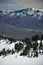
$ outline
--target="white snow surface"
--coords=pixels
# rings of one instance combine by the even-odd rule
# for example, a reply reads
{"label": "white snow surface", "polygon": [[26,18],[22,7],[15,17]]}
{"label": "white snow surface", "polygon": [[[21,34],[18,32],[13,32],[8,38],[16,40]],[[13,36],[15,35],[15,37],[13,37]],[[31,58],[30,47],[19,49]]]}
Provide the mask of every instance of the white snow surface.
{"label": "white snow surface", "polygon": [[4,40],[0,40],[0,50],[1,52],[4,47],[6,49],[4,50],[12,49],[10,50],[14,49],[15,43],[16,42],[12,42],[10,45],[10,41],[6,39],[7,40],[2,39]]}
{"label": "white snow surface", "polygon": [[[15,50],[14,46],[15,48],[15,44],[17,44],[18,43],[19,45],[19,42],[23,44],[23,42],[21,41],[12,42],[12,44],[8,39],[4,40],[6,39],[2,39],[1,41],[0,39],[0,51],[2,51],[5,47],[5,50],[9,50],[7,49],[11,50],[14,49]],[[25,45],[24,44],[24,46],[25,46]]]}
{"label": "white snow surface", "polygon": [[0,65],[43,65],[43,55],[40,56],[40,54],[38,58],[37,57],[35,58],[31,57],[33,58],[29,58],[25,56],[26,57],[20,56],[16,56],[16,54],[12,54],[14,55],[10,55],[3,58],[1,55],[0,60]]}

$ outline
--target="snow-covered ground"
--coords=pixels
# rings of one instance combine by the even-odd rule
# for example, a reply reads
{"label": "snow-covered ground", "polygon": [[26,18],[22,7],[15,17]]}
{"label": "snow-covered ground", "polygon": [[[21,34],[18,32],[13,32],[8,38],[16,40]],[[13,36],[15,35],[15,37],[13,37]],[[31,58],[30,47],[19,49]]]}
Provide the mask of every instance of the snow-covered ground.
{"label": "snow-covered ground", "polygon": [[[20,53],[22,50],[18,53],[17,52],[12,55],[13,54],[10,54],[4,57],[5,56],[0,56],[0,65],[43,65],[43,55],[39,55],[38,57],[31,57],[31,58],[24,56],[20,56]],[[12,49],[13,48],[14,50],[14,45],[18,43],[19,43],[19,41],[15,42],[12,42],[11,45],[9,40],[3,40],[5,39],[1,40],[0,41],[0,52],[3,48],[8,49]],[[22,43],[22,42],[21,41],[21,43]]]}
{"label": "snow-covered ground", "polygon": [[3,56],[0,56],[0,65],[43,65],[43,55],[42,55],[37,58],[38,57],[34,58],[29,58],[25,56],[26,57],[21,56],[17,56],[14,54],[12,55],[10,55],[3,58]]}
{"label": "snow-covered ground", "polygon": [[[7,51],[7,49],[12,49],[10,50],[14,49],[15,50],[14,48],[15,44],[19,43],[19,41],[10,43],[11,42],[7,39],[5,39],[7,40],[4,39],[0,40],[0,50],[1,52],[4,47]],[[20,43],[24,44],[23,43],[23,42],[20,41]]]}
{"label": "snow-covered ground", "polygon": [[16,44],[12,42],[12,44],[10,44],[10,41],[6,39],[7,40],[2,39],[4,40],[0,40],[0,52],[4,47],[7,51],[7,49],[14,49],[14,44]]}

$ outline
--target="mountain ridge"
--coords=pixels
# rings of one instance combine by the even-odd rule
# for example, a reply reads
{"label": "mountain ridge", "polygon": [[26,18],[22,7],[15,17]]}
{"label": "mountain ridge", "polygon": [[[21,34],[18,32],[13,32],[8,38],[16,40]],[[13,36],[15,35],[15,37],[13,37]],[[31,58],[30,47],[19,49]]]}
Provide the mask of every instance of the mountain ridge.
{"label": "mountain ridge", "polygon": [[[8,13],[8,15],[12,13],[16,14],[14,13],[18,14],[16,13],[22,14],[20,13],[25,14],[26,14],[26,13],[30,15],[34,14],[37,13],[39,14],[40,12],[43,13],[43,9],[39,9],[35,8],[37,9],[33,8],[25,8],[27,9],[16,10],[18,11],[8,10],[0,10],[0,12],[4,14],[5,15],[7,15]],[[32,14],[30,14],[30,13],[31,13]]]}

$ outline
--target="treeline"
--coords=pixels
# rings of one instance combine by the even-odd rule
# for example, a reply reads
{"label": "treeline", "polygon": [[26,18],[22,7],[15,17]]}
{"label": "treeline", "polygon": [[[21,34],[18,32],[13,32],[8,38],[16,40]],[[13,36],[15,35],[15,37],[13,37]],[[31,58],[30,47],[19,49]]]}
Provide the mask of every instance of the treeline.
{"label": "treeline", "polygon": [[[34,35],[36,36],[32,36],[31,40],[29,37],[25,37],[27,38],[20,40],[23,42],[23,44],[19,42],[19,45],[18,43],[16,44],[15,44],[14,48],[15,48],[15,52],[14,49],[10,50],[8,49],[9,50],[5,50],[5,48],[1,51],[0,52],[0,57],[2,55],[6,55],[12,53],[10,54],[14,54],[16,51],[18,54],[18,52],[23,49],[22,53],[20,53],[20,56],[23,56],[21,55],[25,56],[25,55],[28,56],[29,56],[30,52],[30,49],[33,48],[33,50],[31,54],[31,57],[34,52],[33,58],[34,57],[38,57],[38,49],[41,50],[43,50],[43,45],[41,41],[39,47],[37,41],[37,40],[41,40],[42,42],[43,38],[43,35]],[[14,42],[18,40],[10,37],[6,37],[0,36],[0,40],[2,38],[3,39],[7,39],[12,42]],[[24,44],[25,45],[26,45],[25,49],[22,48],[24,48]],[[34,42],[34,43],[31,42],[35,41]],[[25,42],[25,44],[24,43]]]}
{"label": "treeline", "polygon": [[10,54],[14,54],[15,53],[14,49],[10,50],[11,49],[5,50],[5,48],[3,48],[1,52],[0,50],[0,56],[3,55],[7,56],[5,55]]}
{"label": "treeline", "polygon": [[[41,35],[35,35],[31,37],[31,39],[32,41],[43,40],[43,34]],[[14,41],[14,42],[18,40],[19,39],[15,39],[10,36],[2,35],[0,35],[0,39],[8,39],[10,41]],[[20,40],[24,42],[25,40],[26,39],[22,39]],[[26,38],[27,38],[27,37],[26,36]],[[28,36],[28,38],[29,38],[29,37]]]}
{"label": "treeline", "polygon": [[15,39],[10,36],[6,36],[0,35],[0,39],[8,39],[10,41],[12,42],[10,43],[15,42],[17,41],[17,39]]}

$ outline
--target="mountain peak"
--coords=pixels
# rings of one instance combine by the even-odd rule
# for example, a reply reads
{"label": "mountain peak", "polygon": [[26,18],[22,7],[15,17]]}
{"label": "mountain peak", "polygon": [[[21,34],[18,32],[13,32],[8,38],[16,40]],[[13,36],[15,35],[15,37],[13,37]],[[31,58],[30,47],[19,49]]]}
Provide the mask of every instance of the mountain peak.
{"label": "mountain peak", "polygon": [[20,16],[18,15],[22,16],[26,16],[28,14],[29,15],[33,15],[33,17],[37,17],[38,15],[38,19],[39,17],[40,19],[43,14],[43,9],[39,9],[35,8],[37,9],[33,8],[28,8],[24,9],[15,11],[11,10],[0,10],[0,15],[6,15],[11,17],[15,15]]}

